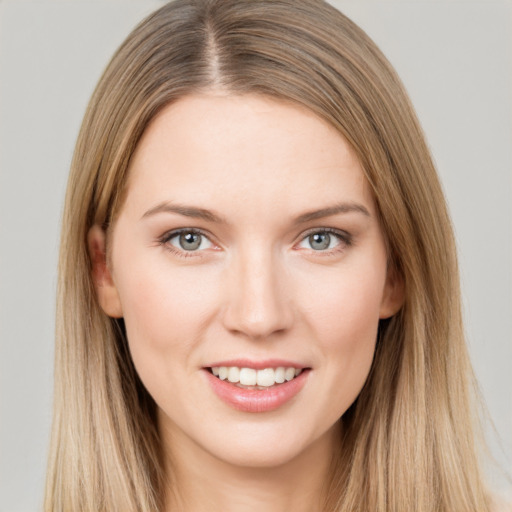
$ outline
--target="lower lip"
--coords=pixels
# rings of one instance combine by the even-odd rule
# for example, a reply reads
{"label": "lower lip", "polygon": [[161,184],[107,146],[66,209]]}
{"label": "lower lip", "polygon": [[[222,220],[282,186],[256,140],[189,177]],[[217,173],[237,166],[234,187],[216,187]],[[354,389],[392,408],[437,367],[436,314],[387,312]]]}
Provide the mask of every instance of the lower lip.
{"label": "lower lip", "polygon": [[273,411],[284,405],[299,393],[305,384],[309,374],[309,369],[305,369],[296,377],[290,381],[261,390],[241,388],[227,381],[221,380],[215,376],[208,370],[204,370],[207,376],[210,385],[219,398],[232,407],[240,411],[256,413]]}

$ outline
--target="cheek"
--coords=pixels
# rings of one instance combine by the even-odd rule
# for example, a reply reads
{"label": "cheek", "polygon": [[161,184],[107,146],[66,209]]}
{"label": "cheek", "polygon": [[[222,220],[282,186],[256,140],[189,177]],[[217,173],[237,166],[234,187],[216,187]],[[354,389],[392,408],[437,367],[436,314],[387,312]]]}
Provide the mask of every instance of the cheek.
{"label": "cheek", "polygon": [[318,376],[322,381],[322,388],[326,390],[318,402],[319,408],[330,411],[328,420],[333,422],[343,415],[358,396],[368,376],[373,359],[378,328],[380,306],[385,273],[375,271],[369,266],[363,271],[359,272],[355,269],[332,277],[322,291],[309,295],[309,308],[307,317],[310,327],[315,333],[322,360],[326,361],[326,365]]}
{"label": "cheek", "polygon": [[133,272],[127,272],[118,279],[122,285],[119,289],[130,350],[136,367],[143,380],[145,374],[151,375],[166,371],[177,366],[184,369],[190,368],[189,360],[194,354],[194,348],[201,338],[202,333],[214,310],[214,301],[216,285],[211,278],[198,272],[192,273],[185,268],[173,268],[161,263],[146,263]]}
{"label": "cheek", "polygon": [[353,292],[347,289],[347,293],[339,294],[333,294],[332,300],[328,301],[323,312],[319,311],[317,317],[317,326],[324,333],[322,337],[328,350],[337,353],[342,351],[348,354],[356,354],[360,351],[364,351],[369,345],[373,345],[379,318],[379,302],[371,290],[367,294],[359,288]]}
{"label": "cheek", "polygon": [[345,389],[351,388],[352,382],[358,390],[365,380],[372,362],[375,347],[379,318],[379,302],[370,290],[367,294],[360,288],[355,290],[346,289],[347,293],[333,293],[331,300],[324,300],[324,308],[315,315],[315,325],[321,349],[329,362],[330,371],[345,382]]}
{"label": "cheek", "polygon": [[[373,342],[378,323],[385,279],[385,266],[378,261],[368,265],[348,266],[340,271],[334,270],[323,278],[315,281],[305,282],[304,288],[298,293],[308,301],[303,304],[309,324],[321,335],[320,340],[325,349],[336,352],[340,350],[357,351],[365,341]],[[317,285],[322,282],[322,286]]]}

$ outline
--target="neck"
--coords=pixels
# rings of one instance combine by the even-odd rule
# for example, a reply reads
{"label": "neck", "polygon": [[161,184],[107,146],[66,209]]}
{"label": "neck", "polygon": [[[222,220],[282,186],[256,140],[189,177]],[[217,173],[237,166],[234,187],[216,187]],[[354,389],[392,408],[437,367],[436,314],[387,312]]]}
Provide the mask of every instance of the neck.
{"label": "neck", "polygon": [[173,435],[173,444],[165,443],[170,448],[166,469],[170,482],[166,500],[166,512],[179,510],[186,512],[209,512],[213,510],[223,510],[223,512],[250,512],[264,510],[268,512],[282,512],[292,510],[296,512],[308,512],[321,510],[325,499],[325,493],[330,480],[332,455],[336,451],[339,437],[338,427],[332,429],[292,460],[275,467],[253,467],[235,466],[208,453],[184,435]]}

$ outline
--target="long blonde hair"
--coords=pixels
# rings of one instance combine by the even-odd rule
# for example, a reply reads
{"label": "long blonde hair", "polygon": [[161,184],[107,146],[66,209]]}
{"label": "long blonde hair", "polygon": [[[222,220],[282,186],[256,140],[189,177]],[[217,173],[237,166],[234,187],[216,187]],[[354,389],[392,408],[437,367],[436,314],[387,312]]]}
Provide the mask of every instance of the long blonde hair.
{"label": "long blonde hair", "polygon": [[381,322],[372,371],[359,397],[342,418],[343,427],[342,452],[335,455],[324,511],[411,512],[483,512],[489,509],[476,454],[473,410],[473,378],[463,335],[457,263],[451,226],[443,195],[422,131],[400,80],[381,52],[362,30],[327,3],[315,0],[177,0],[162,7],[139,25],[118,50],[101,79],[87,109],[73,159],[63,217],[59,276],[54,418],[45,503],[46,512],[154,512],[162,509],[164,474],[154,404],[134,370],[126,343],[122,320],[109,319],[100,308],[93,287],[86,238],[91,225],[111,226],[122,204],[130,159],[146,126],[163,107],[185,95],[214,88],[234,94],[256,93],[301,104],[334,126],[351,143],[363,167],[375,197],[392,264],[403,278],[406,299],[398,315]]}

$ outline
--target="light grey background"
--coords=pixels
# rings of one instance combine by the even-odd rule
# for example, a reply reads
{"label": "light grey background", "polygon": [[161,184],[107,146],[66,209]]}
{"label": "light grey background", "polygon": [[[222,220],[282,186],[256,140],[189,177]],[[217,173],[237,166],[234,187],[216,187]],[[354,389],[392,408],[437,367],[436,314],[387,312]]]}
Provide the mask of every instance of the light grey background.
{"label": "light grey background", "polygon": [[[54,305],[59,222],[67,172],[82,115],[96,81],[116,47],[139,20],[163,2],[156,0],[68,0],[0,0],[0,512],[30,512],[41,508],[51,411]],[[332,2],[361,25],[378,43],[401,75],[412,97],[438,165],[453,216],[460,253],[468,337],[474,366],[489,410],[502,443],[491,437],[491,449],[498,462],[510,472],[512,465],[512,148],[512,6],[510,1],[339,0]],[[497,486],[506,491],[507,482],[494,471],[491,476]]]}

